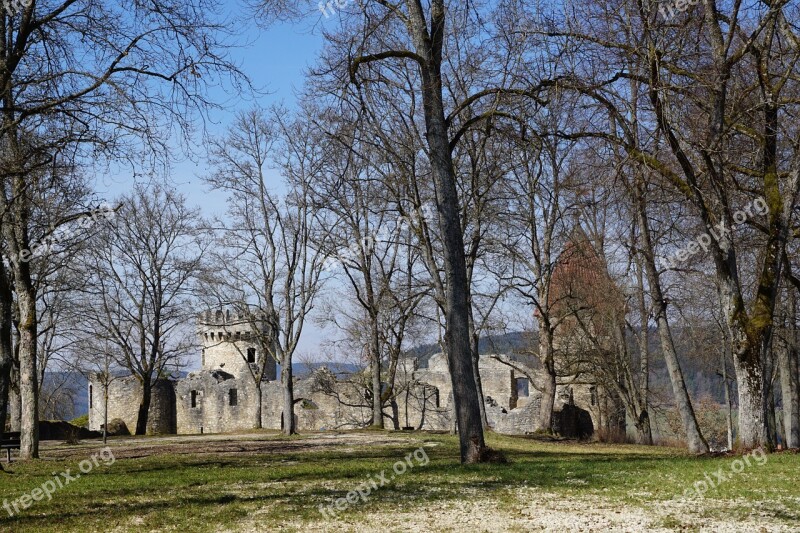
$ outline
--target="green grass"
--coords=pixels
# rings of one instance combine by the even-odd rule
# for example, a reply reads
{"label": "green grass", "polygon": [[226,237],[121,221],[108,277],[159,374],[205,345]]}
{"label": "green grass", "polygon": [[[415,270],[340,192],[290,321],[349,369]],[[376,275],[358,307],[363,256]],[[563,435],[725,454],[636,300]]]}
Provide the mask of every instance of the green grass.
{"label": "green grass", "polygon": [[[383,470],[390,472],[393,464],[422,444],[431,462],[411,469],[369,496],[366,502],[354,504],[342,513],[350,524],[372,514],[419,508],[444,507],[466,500],[491,501],[501,510],[516,513],[530,502],[520,501],[519,489],[532,490],[534,494],[554,494],[567,500],[597,499],[624,507],[649,509],[679,497],[692,484],[722,467],[728,473],[734,458],[695,458],[675,449],[619,445],[547,443],[529,439],[489,435],[489,445],[506,453],[510,464],[459,465],[457,440],[449,435],[413,434],[390,434],[402,438],[402,442],[369,446],[344,445],[332,449],[304,451],[292,447],[279,453],[189,453],[203,444],[198,441],[165,445],[143,439],[110,443],[119,457],[146,443],[150,451],[144,457],[117,459],[112,465],[99,467],[55,493],[51,501],[37,501],[13,519],[0,507],[0,531],[129,531],[176,530],[183,532],[233,530],[256,515],[259,532],[282,528],[302,530],[305,523],[320,523],[319,505],[328,505]],[[753,464],[715,489],[708,490],[699,507],[701,516],[726,517],[739,521],[751,516],[755,505],[768,522],[791,527],[800,523],[800,455],[785,453],[770,455],[765,465]],[[0,475],[0,502],[16,499],[68,468],[75,474],[79,461],[100,448],[101,444],[88,442],[69,451],[69,459],[17,462]],[[692,521],[680,509],[664,515],[660,525],[671,529],[692,528]],[[249,433],[241,439],[261,439],[274,445],[284,441],[281,437]],[[314,442],[316,434],[285,440],[289,444]],[[354,434],[370,438],[383,437],[373,431]],[[41,452],[47,458],[48,447]]]}

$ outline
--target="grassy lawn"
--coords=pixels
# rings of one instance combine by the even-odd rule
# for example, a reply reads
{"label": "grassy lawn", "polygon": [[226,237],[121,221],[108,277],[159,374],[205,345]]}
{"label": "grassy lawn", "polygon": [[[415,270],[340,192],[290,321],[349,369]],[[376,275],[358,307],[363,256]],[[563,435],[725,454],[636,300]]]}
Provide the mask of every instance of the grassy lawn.
{"label": "grassy lawn", "polygon": [[[89,471],[53,492],[51,501],[44,497],[22,510],[19,498],[58,476],[68,469],[74,478],[82,461],[97,453],[103,445],[87,441],[75,446],[55,445],[42,448],[43,460],[25,463],[15,462],[0,475],[0,503],[16,501],[20,512],[9,518],[7,509],[0,509],[0,531],[296,531],[388,531],[421,530],[479,531],[559,529],[581,527],[585,530],[697,529],[732,530],[800,530],[800,455],[780,453],[746,463],[734,457],[695,458],[673,449],[618,445],[556,443],[489,435],[490,446],[504,451],[511,463],[460,467],[457,440],[449,435],[360,432],[309,434],[289,439],[264,432],[231,436],[122,439],[110,441],[113,464],[109,455],[82,464]],[[694,483],[714,481],[702,497],[684,494]],[[405,473],[393,471],[397,462],[405,463]],[[715,471],[727,478],[720,482]]]}

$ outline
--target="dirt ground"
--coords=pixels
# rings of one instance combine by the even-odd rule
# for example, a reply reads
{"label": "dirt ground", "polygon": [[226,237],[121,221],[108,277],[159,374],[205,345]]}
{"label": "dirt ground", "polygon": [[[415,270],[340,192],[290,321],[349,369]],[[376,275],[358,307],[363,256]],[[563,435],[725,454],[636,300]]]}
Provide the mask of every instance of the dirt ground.
{"label": "dirt ground", "polygon": [[[400,435],[395,436],[381,433],[370,434],[338,433],[331,432],[317,434],[312,438],[304,438],[291,441],[275,440],[272,435],[260,433],[242,434],[148,437],[115,438],[110,442],[116,459],[128,459],[152,456],[158,454],[167,454],[201,456],[235,454],[282,454],[330,450],[346,451],[350,448],[369,446],[402,445],[414,442],[411,438]],[[102,447],[102,441],[92,440],[73,446],[66,446],[60,441],[43,441],[40,446],[42,456],[51,459],[81,459],[85,457],[87,448]]]}

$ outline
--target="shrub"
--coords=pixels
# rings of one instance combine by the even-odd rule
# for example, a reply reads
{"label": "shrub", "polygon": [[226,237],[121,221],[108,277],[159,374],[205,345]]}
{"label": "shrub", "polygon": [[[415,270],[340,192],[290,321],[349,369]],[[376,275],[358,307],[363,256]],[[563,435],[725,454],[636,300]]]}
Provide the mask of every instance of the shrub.
{"label": "shrub", "polygon": [[74,420],[69,421],[72,425],[85,428],[88,428],[89,423],[88,414],[84,414],[86,415],[83,415],[73,419]]}

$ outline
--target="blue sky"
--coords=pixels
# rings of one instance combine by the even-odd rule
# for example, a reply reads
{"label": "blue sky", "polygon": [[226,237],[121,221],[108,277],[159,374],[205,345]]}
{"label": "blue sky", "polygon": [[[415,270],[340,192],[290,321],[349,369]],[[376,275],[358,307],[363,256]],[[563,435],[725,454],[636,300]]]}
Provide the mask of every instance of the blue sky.
{"label": "blue sky", "polygon": [[[230,51],[231,58],[250,79],[254,87],[263,94],[256,97],[235,94],[217,87],[209,93],[210,99],[226,108],[222,110],[214,110],[205,127],[211,134],[222,134],[233,119],[237,111],[249,108],[256,104],[266,108],[275,103],[282,103],[292,109],[295,105],[295,93],[303,87],[305,70],[313,65],[323,45],[321,33],[313,28],[315,24],[335,23],[334,18],[326,19],[320,15],[306,21],[294,24],[277,24],[265,29],[257,26],[240,0],[226,0],[233,15],[248,22],[237,26],[243,30],[238,40],[242,45]],[[210,213],[223,213],[225,206],[219,196],[207,194],[208,190],[199,178],[207,172],[207,165],[202,156],[204,151],[198,135],[197,144],[193,149],[201,156],[176,162],[170,176],[193,203]],[[102,195],[114,196],[129,189],[132,180],[130,168],[112,172],[112,177],[98,178],[97,191]]]}

